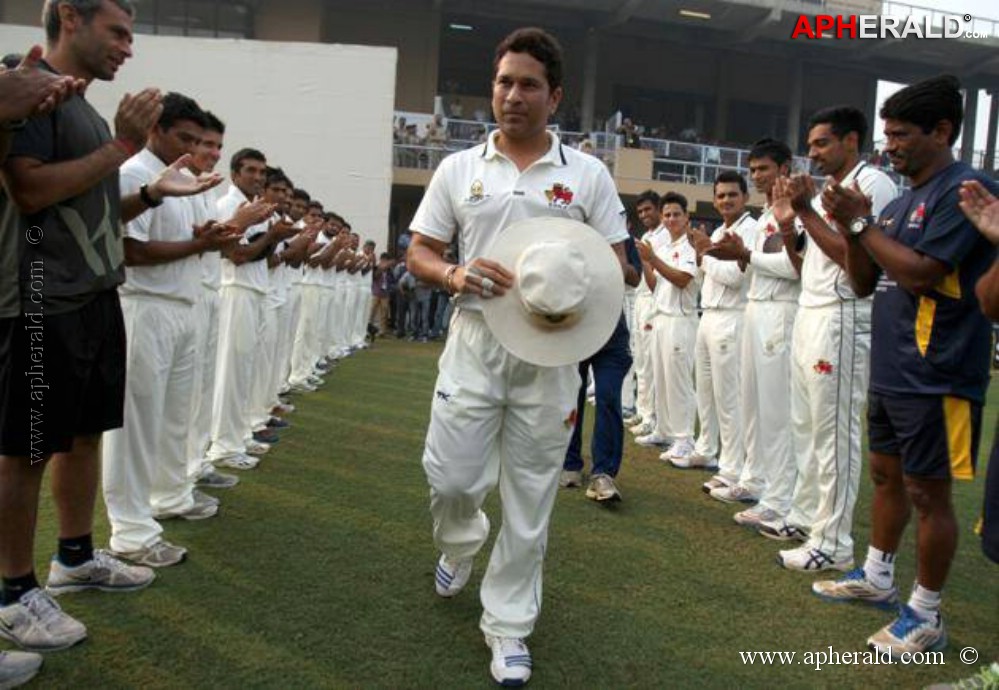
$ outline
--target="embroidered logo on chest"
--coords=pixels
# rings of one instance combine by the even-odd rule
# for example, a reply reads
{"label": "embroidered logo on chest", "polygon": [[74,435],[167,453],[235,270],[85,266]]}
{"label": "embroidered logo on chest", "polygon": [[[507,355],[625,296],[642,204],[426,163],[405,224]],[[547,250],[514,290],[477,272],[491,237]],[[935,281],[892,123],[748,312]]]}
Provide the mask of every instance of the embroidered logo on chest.
{"label": "embroidered logo on chest", "polygon": [[921,229],[925,218],[925,202],[922,202],[910,215],[908,222],[908,229]]}
{"label": "embroidered logo on chest", "polygon": [[553,184],[552,188],[544,192],[551,208],[568,208],[572,202],[574,194],[570,188],[565,184],[557,182]]}
{"label": "embroidered logo on chest", "polygon": [[484,193],[484,187],[482,181],[477,179],[471,183],[469,195],[464,201],[467,203],[473,204],[478,203],[491,196]]}

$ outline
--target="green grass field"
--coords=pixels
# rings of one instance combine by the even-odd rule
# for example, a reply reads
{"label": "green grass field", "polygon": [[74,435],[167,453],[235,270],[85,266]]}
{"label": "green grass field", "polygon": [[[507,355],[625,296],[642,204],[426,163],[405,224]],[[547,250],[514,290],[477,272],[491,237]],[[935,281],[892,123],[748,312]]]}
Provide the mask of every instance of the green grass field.
{"label": "green grass field", "polygon": [[[433,595],[434,548],[431,541],[426,485],[420,461],[440,346],[380,340],[376,347],[341,364],[320,392],[297,398],[292,427],[256,470],[242,473],[239,487],[224,493],[221,516],[201,523],[168,522],[165,536],[191,550],[188,563],[161,571],[154,586],[138,594],[85,593],[61,597],[63,607],[88,625],[91,639],[75,649],[50,655],[34,687],[113,688],[489,688],[488,654],[477,626],[480,612],[477,587],[491,544],[479,555],[470,588],[451,601]],[[863,652],[866,637],[890,620],[884,612],[822,602],[809,592],[813,576],[781,570],[773,561],[779,546],[737,526],[730,517],[737,510],[707,498],[699,489],[704,474],[674,470],[629,441],[619,483],[626,500],[611,510],[587,501],[580,490],[563,491],[554,514],[547,559],[543,613],[530,642],[535,661],[534,688],[811,687],[917,688],[931,682],[968,676],[987,660],[999,658],[999,567],[984,558],[971,528],[980,511],[984,475],[955,487],[962,539],[943,604],[951,641],[941,666],[786,665],[745,665],[739,651],[829,652]],[[51,502],[45,497],[38,541],[38,573],[43,579],[55,542]],[[870,491],[865,477],[856,516],[857,557],[862,560],[867,543]],[[900,557],[899,578],[906,593],[913,579],[913,532],[910,528]],[[995,404],[986,411],[982,463],[986,461],[996,413]],[[957,656],[965,646],[979,650],[981,663],[966,667]],[[108,528],[100,505],[96,541],[106,545]],[[498,526],[498,500],[493,495],[486,507]]]}

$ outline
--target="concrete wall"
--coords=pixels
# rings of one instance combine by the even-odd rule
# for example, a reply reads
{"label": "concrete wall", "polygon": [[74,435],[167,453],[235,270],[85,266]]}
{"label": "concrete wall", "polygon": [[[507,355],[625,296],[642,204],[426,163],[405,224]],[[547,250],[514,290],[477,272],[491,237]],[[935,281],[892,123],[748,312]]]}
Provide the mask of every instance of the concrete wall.
{"label": "concrete wall", "polygon": [[[40,26],[41,10],[43,3],[38,0],[1,0],[0,5],[0,23],[4,23],[31,26]],[[14,52],[13,48],[7,52]],[[24,49],[18,48],[18,52]]]}
{"label": "concrete wall", "polygon": [[408,0],[404,3],[387,0],[369,0],[363,3],[334,0],[324,3],[322,41],[327,42],[380,46],[396,46],[399,56],[395,83],[396,107],[401,110],[431,112],[438,85],[438,58],[439,54],[440,10],[435,10],[431,0]]}
{"label": "concrete wall", "polygon": [[[282,166],[297,185],[305,188],[348,219],[359,233],[385,247],[392,178],[391,126],[393,113],[396,52],[394,48],[216,39],[200,39],[141,35],[136,37],[134,58],[123,66],[115,82],[93,82],[86,97],[111,122],[122,95],[149,86],[186,93],[217,114],[227,125],[224,159],[246,145],[261,149],[272,163]],[[42,39],[40,29],[0,25],[0,46],[27,46]]]}

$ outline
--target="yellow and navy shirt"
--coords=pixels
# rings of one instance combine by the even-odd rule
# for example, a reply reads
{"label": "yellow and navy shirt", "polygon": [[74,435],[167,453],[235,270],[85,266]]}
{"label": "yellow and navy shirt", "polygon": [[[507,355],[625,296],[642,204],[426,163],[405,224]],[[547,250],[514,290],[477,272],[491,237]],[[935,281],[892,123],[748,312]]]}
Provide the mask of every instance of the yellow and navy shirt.
{"label": "yellow and navy shirt", "polygon": [[947,395],[983,402],[988,384],[991,343],[991,325],[981,312],[974,290],[976,282],[990,267],[995,257],[995,250],[960,210],[958,189],[963,181],[977,179],[996,195],[999,186],[964,163],[956,161],[919,187],[909,190],[886,206],[878,221],[881,228],[890,237],[922,254],[946,263],[953,271],[927,295],[916,295],[899,286],[892,276],[882,273],[877,286],[873,304],[870,389],[876,393],[891,395]]}

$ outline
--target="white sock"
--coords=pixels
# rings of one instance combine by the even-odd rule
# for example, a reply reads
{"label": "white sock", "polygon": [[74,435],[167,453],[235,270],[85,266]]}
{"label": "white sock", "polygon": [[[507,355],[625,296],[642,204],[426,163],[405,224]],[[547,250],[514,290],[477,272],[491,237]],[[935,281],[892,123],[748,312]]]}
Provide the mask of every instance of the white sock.
{"label": "white sock", "polygon": [[890,589],[893,584],[895,554],[882,551],[870,545],[863,569],[867,581],[880,589]]}
{"label": "white sock", "polygon": [[909,607],[913,609],[919,617],[925,620],[936,620],[939,615],[941,600],[941,593],[929,590],[916,583],[914,587],[908,603]]}

